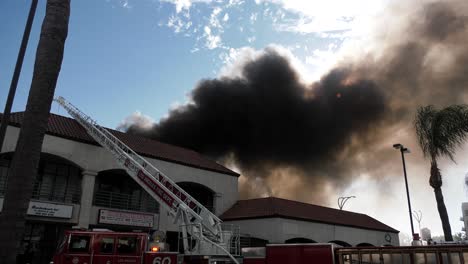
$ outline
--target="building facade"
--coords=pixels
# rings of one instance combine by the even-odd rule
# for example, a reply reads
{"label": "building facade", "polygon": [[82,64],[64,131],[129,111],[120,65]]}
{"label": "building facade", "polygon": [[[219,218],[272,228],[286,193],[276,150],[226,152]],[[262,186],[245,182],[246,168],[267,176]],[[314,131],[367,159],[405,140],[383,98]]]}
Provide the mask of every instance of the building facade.
{"label": "building facade", "polygon": [[468,225],[468,202],[463,202],[461,206],[462,213],[462,217],[460,217],[460,219],[463,223],[462,231],[466,232]]}
{"label": "building facade", "polygon": [[[87,228],[104,228],[122,231],[140,230],[144,231],[159,230],[166,232],[168,243],[177,247],[177,236],[178,228],[162,207],[133,180],[117,163],[109,152],[97,144],[74,119],[52,114],[49,119],[49,125],[44,139],[39,167],[34,184],[34,189],[27,214],[27,225],[23,243],[24,253],[36,263],[48,263],[53,252],[64,230],[74,227]],[[214,213],[220,215],[234,204],[238,198],[238,174],[193,151],[112,130],[112,133],[151,163]],[[0,210],[3,204],[3,195],[7,186],[8,169],[11,163],[19,134],[23,113],[14,113],[11,117],[3,147],[0,154]]]}
{"label": "building facade", "polygon": [[[119,231],[138,231],[150,232],[156,230],[165,232],[171,251],[177,251],[179,227],[174,224],[168,213],[121,168],[109,152],[97,144],[75,120],[51,113],[42,148],[41,157],[27,214],[26,230],[22,243],[22,257],[33,264],[48,263],[64,231],[75,227],[82,228],[101,228]],[[170,178],[201,203],[227,223],[239,226],[241,231],[241,246],[247,247],[264,245],[268,243],[297,243],[330,242],[345,246],[386,245],[398,245],[398,231],[366,215],[277,198],[270,198],[243,200],[238,201],[238,174],[193,151],[113,130],[109,131]],[[0,154],[0,214],[7,185],[8,172],[14,153],[22,121],[23,113],[12,113],[3,147]]]}
{"label": "building facade", "polygon": [[244,243],[248,246],[260,246],[267,243],[333,243],[343,246],[399,246],[398,231],[367,215],[283,199],[270,197],[264,198],[239,201],[221,216],[222,220],[227,223],[239,225],[244,236]]}

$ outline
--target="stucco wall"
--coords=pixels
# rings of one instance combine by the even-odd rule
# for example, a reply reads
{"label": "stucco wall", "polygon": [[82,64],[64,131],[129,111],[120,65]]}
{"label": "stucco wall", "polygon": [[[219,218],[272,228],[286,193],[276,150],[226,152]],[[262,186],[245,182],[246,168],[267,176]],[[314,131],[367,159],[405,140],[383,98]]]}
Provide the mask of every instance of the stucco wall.
{"label": "stucco wall", "polygon": [[[380,231],[371,230],[342,226],[289,219],[281,218],[266,218],[262,219],[254,219],[231,221],[225,221],[226,223],[239,225],[242,234],[248,234],[254,237],[267,240],[271,243],[283,243],[287,240],[293,238],[305,238],[313,240],[317,242],[327,242],[335,240],[343,241],[354,246],[361,243],[369,243],[376,246],[388,244],[399,245],[398,234]],[[391,238],[391,243],[385,240],[385,234],[389,234]]]}
{"label": "stucco wall", "polygon": [[464,223],[464,228],[463,226],[462,231],[467,231],[468,229],[468,202],[464,202],[461,207],[462,211],[462,218],[461,218]]}
{"label": "stucco wall", "polygon": [[[231,207],[238,200],[238,178],[234,176],[169,162],[145,157],[151,163],[162,172],[176,182],[193,182],[201,184],[212,190],[215,194],[215,213],[219,215]],[[120,169],[120,167],[109,152],[101,147],[49,135],[45,135],[42,148],[42,152],[52,154],[63,158],[79,166],[84,171],[99,173],[98,172],[111,169]],[[1,153],[13,152],[15,148],[20,129],[18,127],[8,126],[5,142]],[[171,223],[173,220],[168,218],[166,213],[161,206],[161,210],[160,227],[175,231],[179,229]],[[95,222],[95,219],[90,219],[91,223]],[[90,214],[92,218],[95,214]]]}

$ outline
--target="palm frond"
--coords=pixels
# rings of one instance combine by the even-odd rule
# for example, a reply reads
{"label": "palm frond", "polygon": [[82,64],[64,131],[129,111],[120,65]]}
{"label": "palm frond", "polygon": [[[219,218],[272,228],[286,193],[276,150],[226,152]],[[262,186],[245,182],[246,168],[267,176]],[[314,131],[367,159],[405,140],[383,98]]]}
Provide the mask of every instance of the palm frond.
{"label": "palm frond", "polygon": [[468,138],[468,105],[454,105],[443,109],[438,112],[433,122],[433,142],[434,146],[437,151],[436,156],[448,156],[453,162],[455,152],[460,145]]}
{"label": "palm frond", "polygon": [[416,133],[422,150],[425,156],[430,156],[433,160],[440,156],[447,156],[454,161],[454,154],[457,149],[468,137],[468,105],[453,105],[438,111],[432,106],[428,106],[419,108],[416,116],[415,123]]}
{"label": "palm frond", "polygon": [[416,133],[419,143],[425,157],[433,157],[434,152],[435,150],[433,149],[432,124],[437,112],[432,105],[428,105],[430,106],[420,107],[417,112],[414,124],[415,125]]}

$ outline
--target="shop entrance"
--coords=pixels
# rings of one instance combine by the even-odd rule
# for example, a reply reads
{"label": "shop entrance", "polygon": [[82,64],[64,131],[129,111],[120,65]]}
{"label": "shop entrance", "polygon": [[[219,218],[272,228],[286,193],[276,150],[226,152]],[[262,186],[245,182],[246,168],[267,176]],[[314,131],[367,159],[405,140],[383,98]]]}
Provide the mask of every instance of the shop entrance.
{"label": "shop entrance", "polygon": [[21,252],[18,256],[18,263],[43,264],[48,264],[52,259],[52,257],[59,241],[63,236],[65,230],[71,229],[71,225],[65,225],[57,223],[26,222],[25,231],[21,245]]}

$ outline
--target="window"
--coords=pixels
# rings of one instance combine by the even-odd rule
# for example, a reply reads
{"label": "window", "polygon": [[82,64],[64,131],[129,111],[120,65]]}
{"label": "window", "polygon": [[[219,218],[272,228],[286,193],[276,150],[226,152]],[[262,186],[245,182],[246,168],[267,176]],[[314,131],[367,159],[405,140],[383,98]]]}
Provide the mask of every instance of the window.
{"label": "window", "polygon": [[38,169],[38,174],[35,180],[33,192],[33,198],[41,200],[54,201],[69,203],[78,203],[80,198],[81,186],[81,174],[79,168],[64,161],[58,160],[57,158],[46,155],[40,157],[41,158]]}
{"label": "window", "polygon": [[2,156],[1,158],[0,156],[0,196],[2,196],[4,194],[6,187],[7,180],[9,167],[10,167],[10,163],[11,161],[9,157]]}
{"label": "window", "polygon": [[90,236],[76,235],[72,235],[70,241],[69,248],[69,252],[89,252]]}
{"label": "window", "polygon": [[136,246],[137,238],[133,236],[134,237],[121,237],[118,239],[117,252],[119,254],[132,255],[136,253]]}
{"label": "window", "polygon": [[114,238],[112,237],[102,237],[100,240],[100,253],[104,253],[106,254],[113,253],[114,242]]}

